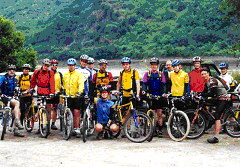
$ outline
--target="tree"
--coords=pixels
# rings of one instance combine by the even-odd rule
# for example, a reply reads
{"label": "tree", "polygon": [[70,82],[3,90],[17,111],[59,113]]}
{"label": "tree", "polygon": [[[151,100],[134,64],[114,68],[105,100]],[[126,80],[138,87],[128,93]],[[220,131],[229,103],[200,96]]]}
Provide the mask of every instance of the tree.
{"label": "tree", "polygon": [[9,64],[13,64],[17,65],[18,68],[24,64],[26,63],[31,64],[34,68],[36,65],[36,52],[31,48],[25,48],[24,45],[25,38],[23,33],[19,32],[14,29],[14,25],[10,20],[3,18],[5,17],[0,16],[0,55],[1,59],[0,66],[1,67],[0,71],[6,71],[6,69]]}

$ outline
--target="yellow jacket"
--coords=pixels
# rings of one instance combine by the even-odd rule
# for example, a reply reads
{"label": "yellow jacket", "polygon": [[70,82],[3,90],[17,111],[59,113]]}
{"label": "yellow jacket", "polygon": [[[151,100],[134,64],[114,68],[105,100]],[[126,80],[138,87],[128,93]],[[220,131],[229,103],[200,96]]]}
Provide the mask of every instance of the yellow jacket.
{"label": "yellow jacket", "polygon": [[63,77],[61,76],[62,74],[61,73],[57,71],[54,75],[55,83],[55,92],[59,92],[62,87],[62,81],[61,81]]}
{"label": "yellow jacket", "polygon": [[77,70],[75,70],[71,72],[69,71],[64,74],[63,80],[63,84],[64,88],[66,91],[66,95],[75,95],[79,93],[83,93],[84,89],[84,76],[80,74]]}
{"label": "yellow jacket", "polygon": [[21,75],[16,77],[20,86],[20,89],[23,91],[27,90],[31,87],[30,86],[31,75],[26,75],[26,76],[22,74]]}

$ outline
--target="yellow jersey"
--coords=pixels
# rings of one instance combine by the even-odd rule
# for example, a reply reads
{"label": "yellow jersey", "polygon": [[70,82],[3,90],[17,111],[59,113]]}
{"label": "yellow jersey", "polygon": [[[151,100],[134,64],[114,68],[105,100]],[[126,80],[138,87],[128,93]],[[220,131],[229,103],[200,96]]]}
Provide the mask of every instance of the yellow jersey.
{"label": "yellow jersey", "polygon": [[131,94],[133,94],[133,79],[134,79],[133,77],[135,76],[135,80],[140,80],[139,72],[137,70],[133,69],[131,69],[131,70],[127,72],[123,70],[123,71],[120,72],[120,78],[118,78],[122,81],[120,82],[121,86],[122,90],[123,88],[123,96],[126,97],[131,97]]}
{"label": "yellow jersey", "polygon": [[55,83],[55,91],[58,92],[59,92],[62,87],[63,80],[62,82],[63,77],[61,73],[57,71],[54,75]]}
{"label": "yellow jersey", "polygon": [[20,89],[23,91],[30,89],[30,85],[31,75],[26,75],[22,74],[16,77],[20,86]]}
{"label": "yellow jersey", "polygon": [[177,73],[173,72],[174,71],[170,72],[170,78],[172,83],[171,90],[172,96],[183,96],[184,94],[184,89],[185,83],[189,83],[189,78],[187,73],[181,70]]}
{"label": "yellow jersey", "polygon": [[71,72],[70,71],[66,72],[63,77],[63,84],[64,88],[66,91],[66,95],[75,95],[79,93],[83,93],[84,91],[84,84],[85,78],[84,80],[84,75],[82,75],[76,70],[75,70]]}

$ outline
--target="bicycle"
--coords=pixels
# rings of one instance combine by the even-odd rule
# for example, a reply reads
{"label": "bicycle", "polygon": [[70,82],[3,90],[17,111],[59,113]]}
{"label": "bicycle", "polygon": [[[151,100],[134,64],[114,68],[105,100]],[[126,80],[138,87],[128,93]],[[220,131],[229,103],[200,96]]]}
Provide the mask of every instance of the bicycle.
{"label": "bicycle", "polygon": [[12,114],[12,110],[10,106],[11,100],[11,99],[15,99],[19,98],[17,96],[11,97],[5,95],[1,95],[1,99],[3,99],[3,97],[6,101],[7,99],[7,104],[4,108],[4,110],[2,116],[2,124],[3,128],[1,138],[1,140],[4,140],[4,137],[6,133],[7,129],[9,129],[7,130],[11,132],[13,131],[13,127],[15,118],[14,114]]}
{"label": "bicycle", "polygon": [[67,99],[70,98],[76,98],[77,96],[73,95],[75,96],[67,95],[60,95],[60,98],[63,98],[63,104],[61,103],[59,103],[57,109],[59,114],[60,122],[60,126],[63,132],[63,138],[66,140],[70,139],[72,130],[73,128],[73,115],[71,110],[68,106]]}
{"label": "bicycle", "polygon": [[[167,99],[168,107],[163,107],[163,109],[162,114],[165,115],[165,119],[163,119],[163,124],[165,124],[167,125],[167,131],[170,138],[175,141],[180,141],[184,140],[187,136],[190,130],[190,122],[187,115],[183,111],[179,110],[175,107],[175,101],[179,101],[179,100],[183,101],[183,98],[175,97],[171,97],[171,93],[167,94],[166,94],[164,98],[165,98]],[[151,109],[150,108],[147,112],[147,116],[148,115],[151,117],[153,124],[156,127],[152,128],[155,130],[156,129],[157,121],[158,121],[157,114]],[[159,96],[149,96],[149,99],[156,99],[163,98],[164,97]],[[153,134],[149,139],[148,141],[151,141],[153,137]]]}
{"label": "bicycle", "polygon": [[93,134],[95,131],[94,127],[96,122],[93,118],[93,112],[92,112],[94,108],[93,103],[89,100],[91,99],[85,99],[85,101],[86,109],[84,111],[82,123],[82,136],[83,142],[86,142],[87,141],[87,137]]}
{"label": "bicycle", "polygon": [[35,111],[34,102],[30,105],[25,117],[24,122],[25,127],[28,132],[31,132],[34,127],[34,123],[37,122],[39,122],[39,129],[41,137],[46,138],[47,138],[50,133],[50,122],[49,115],[45,107],[46,105],[46,100],[53,98],[48,95],[43,95],[41,96],[33,96],[31,97],[37,98],[37,111]]}
{"label": "bicycle", "polygon": [[[203,97],[199,96],[200,97],[195,97],[195,101],[199,104],[198,105],[197,109],[190,109],[185,111],[189,118],[191,123],[191,128],[190,132],[188,136],[189,139],[196,139],[202,136],[205,132],[207,130],[213,126],[215,119],[215,105],[216,104],[207,102]],[[240,116],[239,118],[240,109],[235,109],[231,107],[231,103],[233,102],[229,102],[228,106],[220,116],[221,124],[224,130],[229,136],[234,137],[240,137]],[[239,100],[240,95],[235,93],[228,93],[231,95],[231,99],[232,101],[234,97],[238,97]]]}
{"label": "bicycle", "polygon": [[152,135],[153,131],[153,127],[151,119],[146,113],[140,112],[136,110],[133,106],[133,100],[135,100],[135,98],[133,94],[129,102],[125,104],[122,104],[122,99],[123,99],[122,95],[119,95],[114,105],[114,109],[116,112],[115,117],[115,122],[119,127],[119,131],[113,135],[116,139],[120,134],[122,129],[123,131],[124,129],[124,133],[129,140],[133,142],[140,143],[145,141]]}

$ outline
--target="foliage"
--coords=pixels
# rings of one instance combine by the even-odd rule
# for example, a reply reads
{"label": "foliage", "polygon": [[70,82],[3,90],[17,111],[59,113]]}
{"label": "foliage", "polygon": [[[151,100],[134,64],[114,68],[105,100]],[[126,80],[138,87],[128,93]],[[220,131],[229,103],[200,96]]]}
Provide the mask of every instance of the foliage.
{"label": "foliage", "polygon": [[1,59],[0,63],[1,71],[6,71],[7,66],[10,64],[15,64],[19,67],[20,66],[24,63],[28,63],[35,67],[36,63],[35,64],[36,58],[36,52],[32,49],[34,48],[27,49],[23,47],[24,42],[25,38],[23,34],[20,32],[15,30],[14,27],[13,23],[11,21],[0,16],[0,55]]}
{"label": "foliage", "polygon": [[[17,10],[11,12],[11,16],[6,15],[12,18],[18,16],[16,20],[19,27],[27,33],[26,44],[32,44],[33,48],[39,52],[41,58],[46,57],[57,58],[63,60],[72,57],[78,58],[80,54],[86,54],[91,55],[96,58],[103,58],[112,59],[127,56],[138,59],[155,56],[167,57],[172,56],[191,57],[196,55],[205,56],[238,56],[240,52],[239,43],[239,35],[240,31],[236,19],[230,19],[225,17],[233,7],[226,4],[231,0],[220,0],[213,1],[205,0],[200,1],[192,0],[157,0],[153,1],[141,0],[82,0],[84,1],[74,0],[70,1],[58,0],[42,1],[44,0],[34,1],[26,0],[16,5],[12,4],[7,6],[12,9],[22,9],[21,12]],[[22,17],[26,16],[30,23],[28,24],[20,22],[21,17],[19,16],[22,11]],[[230,1],[235,3],[235,0]],[[49,13],[44,15],[44,12]],[[28,7],[32,5],[32,8]]]}

